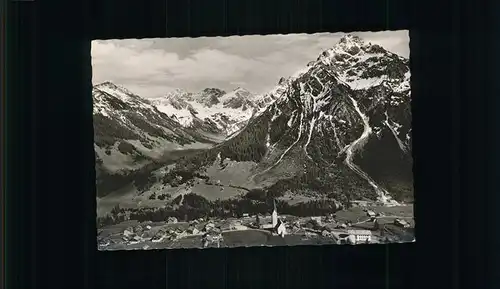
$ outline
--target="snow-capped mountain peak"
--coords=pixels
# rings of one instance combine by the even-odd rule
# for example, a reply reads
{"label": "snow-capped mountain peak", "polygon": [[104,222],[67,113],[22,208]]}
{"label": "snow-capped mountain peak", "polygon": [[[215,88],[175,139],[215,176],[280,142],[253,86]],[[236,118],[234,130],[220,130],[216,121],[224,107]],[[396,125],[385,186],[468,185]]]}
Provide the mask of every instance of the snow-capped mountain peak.
{"label": "snow-capped mountain peak", "polygon": [[204,99],[205,98],[211,98],[209,97],[217,98],[217,99],[226,94],[226,91],[223,90],[218,88],[204,88],[199,94],[200,98]]}
{"label": "snow-capped mountain peak", "polygon": [[200,93],[196,94],[195,100],[199,103],[203,104],[205,106],[210,107],[219,103],[220,103],[220,98],[226,93],[225,91],[218,88],[204,88]]}
{"label": "snow-capped mountain peak", "polygon": [[388,82],[392,89],[399,91],[409,90],[409,64],[407,59],[385,49],[379,45],[366,42],[358,36],[347,34],[340,39],[334,46],[322,52],[315,62],[309,64],[309,67],[317,65],[324,65],[337,75],[340,80],[348,85],[353,89],[357,90],[381,84],[385,81]]}
{"label": "snow-capped mountain peak", "polygon": [[340,39],[337,45],[337,47],[339,47],[348,50],[353,47],[361,47],[366,45],[365,41],[361,38],[357,36],[349,34],[346,34]]}
{"label": "snow-capped mountain peak", "polygon": [[154,109],[153,105],[147,100],[142,98],[128,90],[122,87],[108,81],[108,82],[101,83],[93,86],[93,98],[94,102],[93,109],[94,112],[104,116],[109,117],[113,111],[133,109],[146,109],[150,110]]}
{"label": "snow-capped mountain peak", "polygon": [[184,89],[178,88],[165,94],[164,99],[171,100],[179,101],[180,100],[187,100],[192,98],[192,94]]}
{"label": "snow-capped mountain peak", "polygon": [[225,94],[219,99],[225,104],[232,101],[237,101],[242,102],[246,101],[251,102],[253,98],[253,94],[251,93],[247,90],[240,87],[238,87],[232,91]]}
{"label": "snow-capped mountain peak", "polygon": [[136,98],[139,97],[125,88],[117,85],[109,81],[107,81],[102,83],[98,84],[93,87],[94,90],[98,90],[102,92],[104,92],[124,100],[132,98]]}
{"label": "snow-capped mountain peak", "polygon": [[362,45],[366,42],[361,37],[354,35],[347,33],[349,34],[344,35],[339,41],[339,43],[354,43],[360,45]]}

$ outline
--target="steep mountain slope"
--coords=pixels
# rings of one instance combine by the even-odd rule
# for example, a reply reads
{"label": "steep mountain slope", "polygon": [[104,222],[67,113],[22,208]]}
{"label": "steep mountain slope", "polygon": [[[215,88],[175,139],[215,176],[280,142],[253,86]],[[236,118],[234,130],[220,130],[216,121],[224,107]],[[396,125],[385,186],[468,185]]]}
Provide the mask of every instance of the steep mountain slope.
{"label": "steep mountain slope", "polygon": [[161,112],[147,100],[140,97],[123,88],[108,82],[93,86],[93,97],[94,143],[96,155],[96,162],[98,185],[106,181],[107,177],[114,174],[125,175],[129,171],[137,170],[157,159],[161,158],[166,150],[207,147],[213,145],[213,140],[208,139],[197,133],[184,128],[177,122]]}
{"label": "steep mountain slope", "polygon": [[[408,60],[385,50],[379,46],[364,42],[357,37],[346,35],[334,47],[324,52],[304,70],[289,78],[281,80],[277,87],[267,95],[276,101],[249,121],[248,125],[229,139],[209,150],[177,164],[181,170],[211,171],[215,169],[223,172],[228,164],[232,164],[234,177],[233,185],[241,185],[247,188],[258,187],[273,191],[303,193],[313,191],[341,199],[364,198],[376,199],[385,203],[395,203],[394,198],[400,201],[411,201],[413,197],[411,146],[411,120]],[[234,170],[235,163],[247,163],[248,172]],[[236,174],[246,174],[250,177],[243,182]]]}
{"label": "steep mountain slope", "polygon": [[157,106],[159,110],[167,114],[187,128],[194,129],[201,133],[218,134],[225,137],[241,129],[254,114],[274,100],[273,98],[266,96],[257,96],[242,88],[238,88],[228,93],[222,90],[215,88],[207,88],[198,93],[191,93],[184,90],[178,89],[161,98],[153,100],[152,103]]}
{"label": "steep mountain slope", "polygon": [[[408,61],[375,45],[365,43],[357,37],[347,35],[336,46],[324,52],[315,62],[311,63],[305,72],[291,81],[286,95],[273,104],[260,120],[267,125],[270,133],[266,135],[266,152],[259,161],[264,169],[256,175],[263,179],[274,178],[283,171],[288,172],[293,168],[301,175],[302,166],[312,167],[320,171],[314,175],[325,182],[325,190],[332,189],[336,191],[350,189],[362,192],[367,186],[373,190],[381,201],[387,201],[392,196],[402,199],[412,196],[411,147],[411,121]],[[372,195],[366,191],[361,195],[368,196]],[[360,179],[364,181],[365,187],[360,183]],[[308,168],[309,173],[315,169]]]}

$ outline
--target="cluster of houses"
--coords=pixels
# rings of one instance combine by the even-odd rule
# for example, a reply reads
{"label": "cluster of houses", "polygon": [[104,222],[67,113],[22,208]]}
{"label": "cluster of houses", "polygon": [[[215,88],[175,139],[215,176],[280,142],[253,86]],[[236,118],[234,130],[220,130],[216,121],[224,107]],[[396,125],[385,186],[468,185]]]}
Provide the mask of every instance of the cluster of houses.
{"label": "cluster of houses", "polygon": [[134,228],[135,227],[129,227],[125,229],[123,233],[122,240],[130,244],[136,244],[142,241],[146,238],[148,238],[152,237],[152,235],[150,231],[152,227],[148,225],[144,226],[138,225]]}
{"label": "cluster of houses", "polygon": [[[315,235],[321,234],[324,237],[336,238],[338,243],[349,243],[351,244],[368,243],[372,242],[372,232],[369,230],[347,230],[345,234],[334,234],[331,230],[327,230],[322,221],[323,218],[319,216],[312,216],[306,224],[306,234]],[[274,209],[271,215],[271,224],[262,224],[259,228],[271,231],[273,235],[277,235],[283,237],[287,234],[287,224],[279,217],[275,203],[274,205]],[[288,224],[288,227],[297,231],[303,228],[299,220],[291,224]],[[343,229],[345,230],[353,224],[347,223],[341,223],[334,229]],[[325,218],[325,223],[330,223],[334,222],[334,215],[330,215]],[[367,216],[374,218],[378,216],[374,211],[367,211]]]}
{"label": "cluster of houses", "polygon": [[[367,209],[364,210],[370,221],[373,225],[373,228],[367,229],[352,229],[353,224],[349,222],[338,222],[335,214],[321,217],[317,216],[309,217],[305,221],[303,217],[294,221],[295,217],[279,217],[276,202],[274,202],[273,210],[270,217],[265,217],[265,222],[257,216],[249,216],[249,214],[244,214],[242,219],[230,221],[228,220],[215,221],[206,220],[202,218],[190,221],[187,226],[168,226],[158,230],[151,230],[151,225],[138,225],[134,227],[130,227],[124,230],[121,239],[128,244],[135,244],[141,242],[150,240],[151,242],[156,243],[192,236],[201,236],[201,246],[206,247],[213,246],[220,247],[224,240],[223,236],[223,232],[248,230],[249,229],[264,230],[269,232],[275,236],[279,236],[283,238],[288,234],[294,234],[298,232],[305,232],[306,235],[315,236],[321,236],[325,238],[332,238],[334,242],[341,244],[356,244],[376,242],[373,236],[373,230],[378,231],[382,225],[378,225],[378,219],[384,215]],[[409,228],[410,224],[406,221],[398,218],[394,220],[393,225],[402,228]],[[168,217],[166,223],[171,224],[175,224],[179,221],[174,217]],[[252,222],[252,218],[255,218],[255,222]],[[101,245],[106,246],[105,242]]]}
{"label": "cluster of houses", "polygon": [[[195,225],[199,224],[200,220],[194,220],[189,226],[188,228],[184,230],[180,228],[172,229],[160,229],[156,234],[151,240],[151,241],[156,243],[161,242],[168,240],[173,240],[185,237],[192,236],[201,235],[202,237],[204,246],[208,246],[209,243],[218,241],[219,243],[222,239],[222,232],[221,228],[216,227],[213,223],[209,222],[202,228]],[[170,223],[176,223],[173,219]]]}
{"label": "cluster of houses", "polygon": [[321,217],[311,217],[305,227],[306,234],[312,237],[316,235],[321,235],[322,237],[334,239],[337,244],[353,244],[368,243],[372,242],[372,232],[369,230],[347,229],[353,224],[347,223],[335,223],[332,217],[326,217],[324,225]]}
{"label": "cluster of houses", "polygon": [[[288,233],[287,229],[293,231],[305,230],[306,235],[312,235],[310,236],[320,235],[324,237],[330,237],[336,239],[338,243],[356,244],[365,243],[369,243],[374,242],[372,230],[362,229],[347,229],[352,226],[352,222],[338,223],[335,220],[335,216],[331,214],[325,217],[316,216],[310,217],[308,221],[304,224],[301,224],[301,221],[296,221],[287,225],[279,216],[275,204],[274,209],[271,215],[271,223],[259,225],[261,229],[269,230],[275,235],[283,237]],[[368,209],[364,211],[373,224],[373,229],[376,230],[379,228],[378,217],[383,217],[383,213],[377,213]],[[409,223],[401,219],[397,219],[393,222],[397,226],[406,228],[411,227]],[[323,219],[327,223],[326,227],[323,223]]]}

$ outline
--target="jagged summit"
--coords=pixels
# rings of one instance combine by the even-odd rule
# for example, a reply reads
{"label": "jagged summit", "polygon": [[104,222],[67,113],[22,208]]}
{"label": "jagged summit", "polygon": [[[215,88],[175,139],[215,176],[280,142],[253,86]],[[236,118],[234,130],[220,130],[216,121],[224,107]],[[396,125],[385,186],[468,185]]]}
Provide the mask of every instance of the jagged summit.
{"label": "jagged summit", "polygon": [[110,81],[106,81],[104,82],[103,82],[93,86],[94,89],[105,90],[109,90],[109,89],[117,91],[121,91],[121,92],[129,94],[134,95],[134,94],[125,88],[121,86],[117,85]]}
{"label": "jagged summit", "polygon": [[163,98],[168,99],[176,99],[189,97],[193,94],[182,88],[177,88],[173,90],[166,93]]}
{"label": "jagged summit", "polygon": [[207,107],[212,107],[210,106],[216,105],[220,103],[220,98],[227,93],[223,90],[218,88],[205,88],[199,93],[197,97],[197,101]]}
{"label": "jagged summit", "polygon": [[115,86],[116,88],[116,85],[110,81],[106,81],[99,83],[93,86],[96,87],[100,87],[111,86]]}
{"label": "jagged summit", "polygon": [[360,37],[347,34],[340,39],[334,46],[322,52],[316,61],[320,61],[330,66],[336,60],[341,60],[342,58],[361,55],[369,51],[372,45],[367,43],[362,39]]}
{"label": "jagged summit", "polygon": [[340,45],[345,45],[347,44],[352,45],[356,45],[360,46],[365,45],[365,41],[361,38],[358,36],[350,34],[347,34],[342,37],[341,38],[338,43]]}
{"label": "jagged summit", "polygon": [[117,85],[109,81],[107,81],[93,86],[94,111],[98,108],[107,110],[104,105],[110,101],[114,103],[113,98],[119,99],[121,101],[130,105],[132,104],[137,105],[144,105],[148,106],[149,104],[144,100],[137,95],[123,87]]}
{"label": "jagged summit", "polygon": [[226,93],[223,97],[222,95],[222,100],[225,101],[236,98],[247,101],[251,101],[254,95],[249,91],[248,90],[241,87],[238,87],[236,88],[230,92]]}
{"label": "jagged summit", "polygon": [[347,34],[340,39],[334,46],[322,52],[316,60],[308,65],[309,69],[313,69],[319,66],[325,66],[325,69],[336,75],[341,81],[347,84],[353,89],[358,90],[388,82],[392,89],[398,91],[409,90],[409,60],[385,49],[380,45],[368,43],[359,37],[351,34]]}
{"label": "jagged summit", "polygon": [[225,94],[226,92],[224,90],[217,88],[206,88],[201,91],[201,92],[204,96],[209,95],[213,95],[217,97],[219,97]]}

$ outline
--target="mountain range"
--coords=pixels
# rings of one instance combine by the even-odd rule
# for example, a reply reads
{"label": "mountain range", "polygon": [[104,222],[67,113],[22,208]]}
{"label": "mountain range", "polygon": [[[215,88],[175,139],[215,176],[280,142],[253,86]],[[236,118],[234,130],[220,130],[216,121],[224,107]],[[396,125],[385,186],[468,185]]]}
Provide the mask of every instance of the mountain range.
{"label": "mountain range", "polygon": [[102,197],[126,187],[136,195],[183,191],[199,194],[209,199],[240,197],[250,190],[257,190],[283,199],[294,200],[298,198],[331,198],[340,200],[369,199],[388,204],[413,201],[413,186],[411,146],[411,101],[409,60],[391,52],[376,44],[367,43],[358,37],[347,34],[333,47],[324,51],[295,75],[281,78],[274,89],[265,94],[255,95],[242,88],[229,92],[214,88],[207,88],[200,92],[189,92],[179,89],[157,99],[147,100],[111,83],[103,83],[94,87],[94,119],[98,196]]}
{"label": "mountain range", "polygon": [[253,93],[239,87],[232,91],[227,93],[225,91],[215,88],[207,88],[198,93],[193,93],[180,89],[173,91],[158,99],[152,100],[152,103],[161,111],[168,115],[173,119],[180,123],[183,127],[190,128],[203,132],[226,136],[240,130],[253,115],[265,108],[267,104],[271,103],[275,99],[252,94]]}

